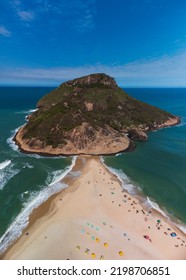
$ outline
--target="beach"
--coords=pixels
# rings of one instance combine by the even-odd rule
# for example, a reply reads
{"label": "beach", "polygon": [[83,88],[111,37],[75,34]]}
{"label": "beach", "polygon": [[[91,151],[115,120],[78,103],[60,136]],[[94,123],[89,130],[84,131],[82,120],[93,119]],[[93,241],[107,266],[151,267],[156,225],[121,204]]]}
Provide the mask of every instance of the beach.
{"label": "beach", "polygon": [[115,175],[111,173],[101,161],[99,157],[93,156],[82,156],[77,158],[75,165],[72,171],[81,171],[80,176],[76,178],[68,175],[62,180],[69,186],[53,196],[31,213],[29,225],[23,232],[21,236],[3,255],[2,259],[21,259],[26,260],[39,259],[68,260],[104,259],[111,260],[124,259],[128,260],[137,259],[163,259],[186,259],[186,236],[174,226],[171,222],[155,210],[144,207],[137,196],[132,196],[122,188],[121,183]]}

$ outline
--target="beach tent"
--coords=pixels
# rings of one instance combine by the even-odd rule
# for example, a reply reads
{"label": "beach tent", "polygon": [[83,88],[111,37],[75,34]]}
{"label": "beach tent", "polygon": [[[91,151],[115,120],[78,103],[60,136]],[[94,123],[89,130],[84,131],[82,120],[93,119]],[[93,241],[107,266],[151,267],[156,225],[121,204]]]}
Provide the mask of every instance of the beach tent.
{"label": "beach tent", "polygon": [[119,255],[122,256],[125,254],[121,251],[119,251]]}

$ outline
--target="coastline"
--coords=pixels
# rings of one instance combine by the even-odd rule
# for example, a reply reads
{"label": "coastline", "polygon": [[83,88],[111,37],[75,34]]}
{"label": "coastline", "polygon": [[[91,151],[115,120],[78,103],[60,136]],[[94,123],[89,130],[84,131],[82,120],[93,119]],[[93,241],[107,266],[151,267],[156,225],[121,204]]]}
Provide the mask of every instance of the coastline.
{"label": "coastline", "polygon": [[[82,156],[87,155],[95,156],[106,155],[114,155],[118,153],[125,152],[129,152],[135,150],[135,144],[133,140],[127,136],[128,132],[120,133],[120,136],[114,137],[113,135],[107,136],[99,135],[100,140],[94,143],[92,147],[87,146],[86,148],[82,149],[77,148],[69,141],[66,146],[61,147],[61,146],[54,148],[51,146],[43,146],[40,140],[34,139],[23,139],[23,132],[26,124],[20,127],[13,138],[13,140],[19,148],[21,152],[29,154],[37,154],[45,156],[73,156],[78,155]],[[155,131],[164,128],[175,126],[181,123],[181,118],[174,116],[174,118],[170,118],[165,122],[160,125],[154,124],[154,127],[144,129],[138,128],[133,127],[132,129],[134,129],[138,139],[133,139],[139,141],[145,141],[148,139],[147,132]],[[141,139],[141,134],[143,135],[142,140]]]}
{"label": "coastline", "polygon": [[[186,242],[185,235],[176,228],[159,213],[154,210],[145,209],[137,198],[132,196],[121,188],[121,183],[117,177],[113,174],[103,165],[98,157],[84,156],[78,157],[72,171],[80,171],[81,175],[75,179],[67,175],[61,182],[69,185],[69,187],[54,195],[32,212],[30,216],[28,227],[24,230],[20,238],[2,255],[2,259],[186,259],[185,246]],[[177,236],[173,237],[169,234],[176,232]],[[161,223],[156,221],[161,219]]]}
{"label": "coastline", "polygon": [[[94,156],[105,155],[114,155],[121,152],[130,151],[134,150],[135,145],[131,139],[127,137],[124,133],[118,134],[116,137],[112,135],[108,136],[102,135],[103,134],[98,135],[97,140],[92,142],[92,145],[86,147],[86,148],[82,149],[76,148],[70,140],[67,145],[62,147],[61,146],[54,148],[51,146],[45,146],[41,145],[41,141],[36,139],[23,139],[23,133],[25,125],[24,126],[20,127],[13,138],[13,140],[19,148],[21,152],[29,154],[37,154],[45,156],[63,156],[90,155]],[[35,146],[33,142],[37,144]]]}

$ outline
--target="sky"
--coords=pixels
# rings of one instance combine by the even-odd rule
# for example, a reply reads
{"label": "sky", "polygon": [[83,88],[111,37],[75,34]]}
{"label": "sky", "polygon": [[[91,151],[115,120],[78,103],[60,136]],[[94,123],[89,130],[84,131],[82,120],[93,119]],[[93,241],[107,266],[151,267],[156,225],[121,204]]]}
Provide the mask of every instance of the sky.
{"label": "sky", "polygon": [[186,0],[181,0],[0,0],[0,85],[8,85],[57,86],[65,81],[93,73],[105,73],[115,78],[119,85],[125,87],[186,87]]}

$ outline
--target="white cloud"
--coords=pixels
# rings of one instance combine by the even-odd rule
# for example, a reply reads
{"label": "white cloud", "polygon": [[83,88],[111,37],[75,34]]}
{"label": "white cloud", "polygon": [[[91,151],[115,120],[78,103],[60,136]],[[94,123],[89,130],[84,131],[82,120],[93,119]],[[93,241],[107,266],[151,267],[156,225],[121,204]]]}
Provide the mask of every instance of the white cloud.
{"label": "white cloud", "polygon": [[15,0],[11,0],[12,6],[15,12],[21,21],[25,21],[26,22],[31,21],[35,19],[42,19],[43,15],[49,14],[49,18],[48,20],[50,23],[50,18],[52,19],[55,15],[55,20],[62,24],[64,24],[78,33],[84,33],[93,30],[95,26],[96,2],[96,0],[55,0],[57,1],[49,0],[37,0],[29,1],[33,3],[30,3],[25,1]]}
{"label": "white cloud", "polygon": [[31,21],[35,18],[35,14],[34,11],[31,10],[25,7],[24,9],[22,3],[20,0],[12,0],[12,5],[17,15],[21,21],[25,21],[26,22]]}
{"label": "white cloud", "polygon": [[0,26],[0,35],[7,37],[10,37],[11,36],[11,32],[5,27],[4,26]]}
{"label": "white cloud", "polygon": [[144,87],[152,86],[165,87],[186,87],[186,76],[185,72],[186,66],[186,52],[175,55],[171,57],[166,56],[155,59],[151,59],[142,61],[136,61],[123,65],[103,65],[99,64],[91,66],[68,67],[52,68],[48,69],[42,68],[33,69],[31,68],[7,69],[0,69],[0,74],[1,80],[5,83],[37,84],[47,85],[51,84],[56,85],[61,83],[64,81],[78,77],[87,75],[93,73],[105,73],[115,78],[120,86],[129,87],[137,87],[135,86]]}
{"label": "white cloud", "polygon": [[90,31],[95,28],[95,19],[96,9],[95,0],[85,0],[87,1],[79,0],[70,0],[72,1],[66,0],[56,1],[55,3],[51,0],[37,0],[37,4],[38,2],[37,11],[40,15],[48,13],[55,13],[56,15],[56,20],[62,21],[64,23],[72,29],[79,33]]}
{"label": "white cloud", "polygon": [[33,20],[35,16],[34,12],[29,10],[30,11],[18,11],[17,13],[19,17],[22,21],[32,21]]}

